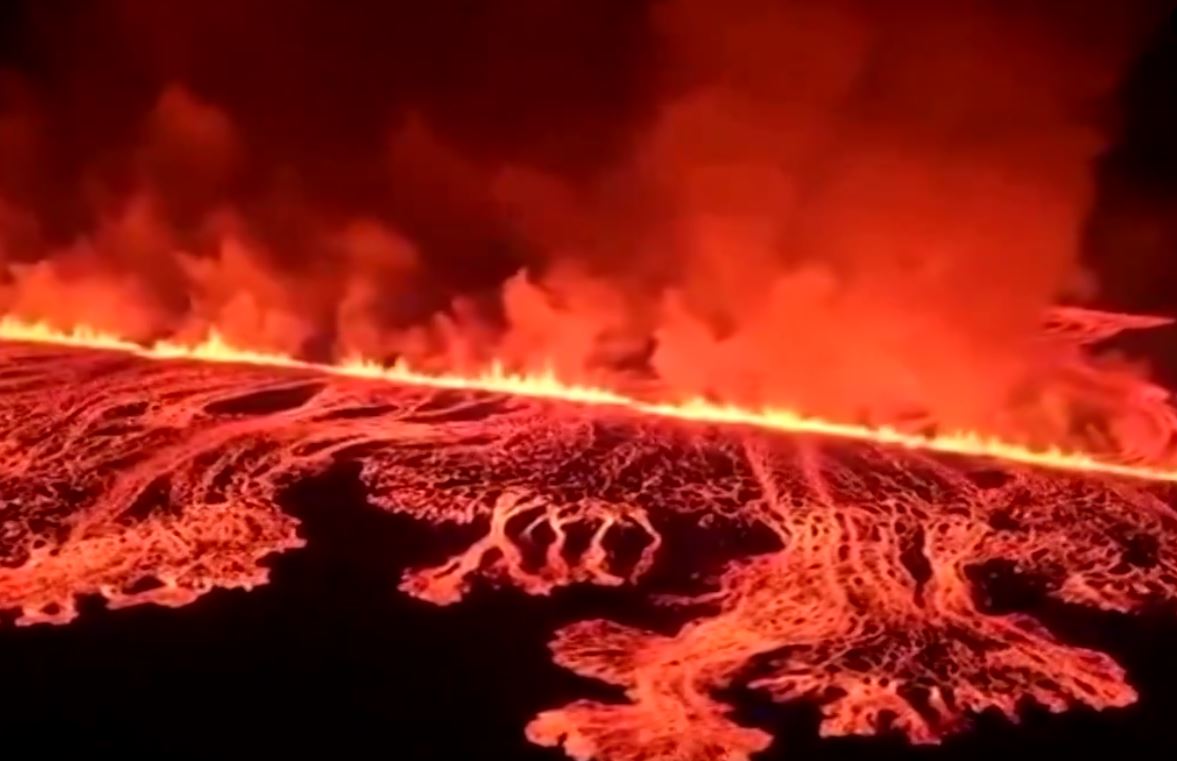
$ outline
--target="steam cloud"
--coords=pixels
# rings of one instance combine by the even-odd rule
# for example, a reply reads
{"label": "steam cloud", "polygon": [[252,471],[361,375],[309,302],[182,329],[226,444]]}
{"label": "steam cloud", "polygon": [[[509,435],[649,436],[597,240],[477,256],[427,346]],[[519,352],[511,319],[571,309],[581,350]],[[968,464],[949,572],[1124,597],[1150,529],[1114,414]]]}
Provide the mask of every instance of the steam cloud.
{"label": "steam cloud", "polygon": [[3,311],[65,324],[84,322],[134,337],[198,337],[214,326],[236,343],[311,355],[405,356],[418,365],[469,368],[495,357],[526,370],[550,364],[566,377],[594,379],[640,368],[676,392],[789,405],[820,414],[894,419],[917,410],[944,422],[992,429],[1014,400],[1037,394],[1050,372],[1037,339],[1046,307],[1092,289],[1079,264],[1081,226],[1093,193],[1091,164],[1106,142],[1096,120],[1156,9],[1104,3],[901,2],[731,2],[471,3],[460,9],[381,10],[373,17],[326,3],[228,3],[95,2],[61,16],[32,4],[25,11],[25,55],[0,82],[0,255]]}

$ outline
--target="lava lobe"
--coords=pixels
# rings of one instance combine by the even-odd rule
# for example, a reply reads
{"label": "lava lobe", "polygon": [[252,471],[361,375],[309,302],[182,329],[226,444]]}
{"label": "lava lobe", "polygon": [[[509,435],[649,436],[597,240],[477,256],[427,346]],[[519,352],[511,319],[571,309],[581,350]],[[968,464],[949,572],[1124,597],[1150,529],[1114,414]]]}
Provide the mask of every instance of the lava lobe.
{"label": "lava lobe", "polygon": [[1012,715],[1027,696],[1056,711],[1078,702],[1100,708],[1126,705],[1136,697],[1121,667],[1105,654],[1062,643],[1033,617],[994,597],[986,580],[998,573],[1033,579],[1037,595],[1124,612],[1176,595],[1177,517],[1161,484],[1083,473],[1062,473],[853,442],[656,418],[629,410],[317,375],[311,371],[125,357],[105,351],[0,344],[0,607],[19,611],[18,623],[70,621],[78,594],[101,594],[115,607],[149,602],[181,606],[215,587],[250,587],[268,580],[262,557],[302,546],[297,520],[279,509],[276,496],[291,483],[343,461],[358,463],[371,507],[432,524],[467,524],[475,540],[435,566],[410,569],[399,582],[402,591],[441,605],[458,602],[479,577],[539,595],[572,583],[615,585],[640,582],[667,556],[666,517],[707,523],[719,519],[755,528],[776,540],[721,567],[705,591],[673,600],[690,618],[674,631],[653,631],[606,619],[577,622],[554,633],[554,660],[571,671],[620,687],[625,699],[612,703],[584,700],[540,713],[525,730],[534,743],[558,745],[575,759],[734,761],[769,746],[770,734],[737,723],[719,694],[730,687],[754,688],[779,701],[820,697],[823,734],[866,734],[897,727],[917,742],[934,742],[989,706]]}

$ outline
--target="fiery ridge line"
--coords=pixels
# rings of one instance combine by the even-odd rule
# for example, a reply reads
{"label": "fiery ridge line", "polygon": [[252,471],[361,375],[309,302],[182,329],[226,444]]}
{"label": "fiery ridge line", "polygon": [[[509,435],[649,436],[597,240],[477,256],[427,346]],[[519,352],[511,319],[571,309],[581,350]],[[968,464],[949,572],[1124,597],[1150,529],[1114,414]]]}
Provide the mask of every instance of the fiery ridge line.
{"label": "fiery ridge line", "polygon": [[244,349],[231,345],[214,328],[201,343],[189,344],[163,340],[147,346],[82,324],[64,331],[43,321],[28,321],[11,315],[0,317],[0,340],[72,347],[119,352],[153,360],[186,360],[307,370],[324,374],[438,388],[473,390],[566,401],[578,404],[615,406],[662,417],[714,424],[739,425],[797,434],[807,434],[862,441],[916,450],[993,459],[1056,470],[1084,472],[1155,481],[1177,482],[1177,469],[1115,463],[1081,452],[1053,447],[1038,449],[970,431],[928,435],[904,432],[889,426],[870,426],[832,421],[779,408],[754,409],[696,398],[677,403],[647,402],[603,387],[563,382],[551,371],[540,373],[513,373],[496,361],[478,375],[438,374],[416,371],[401,360],[391,366],[365,359],[353,359],[334,364],[307,362],[285,354]]}

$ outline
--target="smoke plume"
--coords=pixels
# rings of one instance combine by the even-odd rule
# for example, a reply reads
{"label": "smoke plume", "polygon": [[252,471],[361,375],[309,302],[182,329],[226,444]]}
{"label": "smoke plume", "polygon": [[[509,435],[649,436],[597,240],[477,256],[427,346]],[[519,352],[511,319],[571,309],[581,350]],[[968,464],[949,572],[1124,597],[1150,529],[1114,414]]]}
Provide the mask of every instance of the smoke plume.
{"label": "smoke plume", "polygon": [[67,325],[82,322],[144,340],[161,336],[198,337],[214,327],[236,343],[314,356],[404,357],[420,366],[468,369],[494,358],[521,369],[552,368],[571,379],[654,377],[670,393],[785,405],[828,416],[894,420],[910,415],[990,430],[1004,425],[1012,410],[1054,394],[1064,360],[1039,341],[1044,311],[1093,292],[1079,261],[1083,223],[1094,194],[1092,164],[1106,144],[1101,115],[1157,8],[1124,4],[832,0],[820,2],[673,0],[656,3],[473,2],[433,9],[361,11],[357,6],[310,2],[156,3],[129,1],[81,3],[62,11],[28,3],[0,90],[0,254],[2,311]]}

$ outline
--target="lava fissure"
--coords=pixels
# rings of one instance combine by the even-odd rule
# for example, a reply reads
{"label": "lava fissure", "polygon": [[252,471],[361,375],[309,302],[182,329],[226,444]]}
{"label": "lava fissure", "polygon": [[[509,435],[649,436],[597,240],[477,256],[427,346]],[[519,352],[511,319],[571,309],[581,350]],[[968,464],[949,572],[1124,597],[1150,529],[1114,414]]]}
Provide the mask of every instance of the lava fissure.
{"label": "lava fissure", "polygon": [[[926,434],[905,432],[891,426],[872,426],[824,420],[790,410],[767,407],[758,410],[709,401],[699,397],[676,403],[643,401],[606,388],[563,382],[550,371],[541,375],[509,373],[497,364],[481,374],[469,375],[420,373],[401,363],[387,366],[361,359],[330,366],[306,362],[288,355],[244,349],[229,344],[214,330],[203,343],[185,344],[163,340],[148,347],[83,326],[64,331],[40,322],[26,322],[10,316],[0,317],[0,340],[7,340],[115,351],[152,359],[182,359],[294,369],[443,389],[486,391],[596,405],[616,406],[656,416],[856,440],[924,451],[987,457],[1040,467],[1093,472],[1143,479],[1177,481],[1177,469],[1120,463],[1056,447],[1036,448],[971,431]],[[1157,429],[1137,438],[1137,442],[1160,438],[1135,452],[1127,448],[1138,445],[1131,438],[1122,443],[1128,453],[1148,457],[1167,450],[1177,426],[1177,414],[1168,405],[1168,395],[1151,386],[1143,386],[1132,401],[1141,405],[1135,427],[1151,425]],[[1105,376],[1091,373],[1080,364],[1073,370],[1090,374],[1092,383],[1107,382]],[[1115,316],[1121,329],[1137,326],[1130,316]],[[1090,327],[1077,330],[1084,340],[1090,340]],[[479,414],[455,409],[450,414]]]}
{"label": "lava fissure", "polygon": [[659,526],[668,515],[704,526],[720,519],[778,540],[725,563],[708,591],[683,597],[685,624],[661,633],[603,620],[581,621],[559,631],[551,644],[555,661],[574,672],[622,688],[621,701],[582,700],[541,713],[527,728],[528,737],[580,759],[742,761],[771,743],[766,730],[741,726],[723,695],[734,689],[755,689],[777,702],[821,695],[822,734],[871,734],[892,726],[918,742],[934,742],[989,706],[1012,716],[1027,696],[1056,711],[1078,701],[1100,708],[1126,705],[1136,697],[1121,667],[1104,653],[1063,643],[1026,612],[983,609],[972,569],[999,560],[1052,579],[1042,593],[1066,602],[1125,612],[1177,596],[1177,518],[1164,501],[1166,483],[1087,470],[1062,471],[836,436],[787,436],[765,427],[700,425],[620,404],[592,403],[320,373],[313,368],[134,357],[112,364],[106,351],[0,343],[0,363],[26,371],[0,378],[0,517],[0,607],[20,610],[19,623],[64,622],[76,615],[78,595],[101,594],[115,607],[144,603],[183,605],[215,587],[251,587],[268,579],[263,557],[300,546],[298,521],[277,506],[278,495],[289,485],[345,461],[354,463],[371,506],[427,523],[469,526],[467,543],[438,564],[408,570],[400,589],[436,604],[458,601],[480,578],[540,595],[573,583],[611,586],[648,577],[668,547]]}

